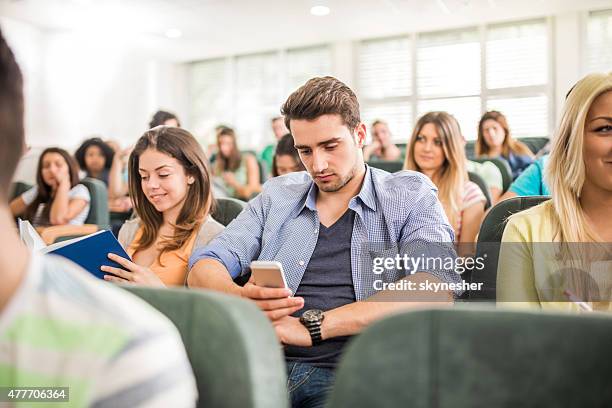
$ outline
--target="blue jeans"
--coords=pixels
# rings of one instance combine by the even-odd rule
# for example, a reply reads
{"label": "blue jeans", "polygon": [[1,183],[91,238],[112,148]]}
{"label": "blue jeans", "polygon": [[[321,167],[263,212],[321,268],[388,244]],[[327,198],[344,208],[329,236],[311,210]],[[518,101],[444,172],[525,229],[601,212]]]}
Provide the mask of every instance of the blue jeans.
{"label": "blue jeans", "polygon": [[287,385],[291,401],[292,408],[316,408],[323,407],[327,397],[333,386],[335,370],[331,368],[323,368],[313,366],[307,363],[295,362],[287,362],[288,381]]}

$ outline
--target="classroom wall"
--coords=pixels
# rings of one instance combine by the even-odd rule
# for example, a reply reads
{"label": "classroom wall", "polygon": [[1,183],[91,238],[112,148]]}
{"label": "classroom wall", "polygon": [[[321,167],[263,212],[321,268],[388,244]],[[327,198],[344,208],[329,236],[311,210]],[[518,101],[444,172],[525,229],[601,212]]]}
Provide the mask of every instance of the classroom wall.
{"label": "classroom wall", "polygon": [[[125,146],[135,141],[145,129],[152,113],[159,108],[175,111],[189,130],[191,125],[188,113],[188,84],[186,64],[173,62],[170,58],[163,58],[163,50],[152,53],[150,49],[131,45],[119,36],[114,38],[106,31],[102,35],[42,30],[26,23],[0,17],[0,24],[22,67],[25,77],[27,142],[35,147],[40,147],[55,144],[74,150],[84,138],[94,135],[117,139]],[[566,92],[585,71],[582,64],[584,28],[587,13],[586,6],[576,4],[577,10],[560,10],[551,12],[553,40],[551,76],[554,122],[558,118]],[[343,78],[349,85],[355,86],[354,41],[374,36],[365,25],[358,38],[327,41],[332,47],[333,74]],[[427,21],[427,30],[449,28],[449,22],[443,18],[439,22]],[[542,11],[534,8],[534,14],[524,13],[513,18],[543,17]],[[463,26],[475,23],[465,20],[460,22]],[[491,16],[492,20],[499,21],[499,16]],[[414,31],[406,28],[403,33]],[[262,44],[265,49],[271,48]]]}
{"label": "classroom wall", "polygon": [[171,109],[180,115],[185,108],[186,87],[184,66],[147,53],[106,34],[44,31],[28,24],[0,17],[0,23],[7,40],[15,52],[25,76],[26,116],[26,142],[36,148],[52,144],[75,150],[83,139],[95,135],[119,140],[124,147],[132,143],[145,131],[152,114],[159,108]]}

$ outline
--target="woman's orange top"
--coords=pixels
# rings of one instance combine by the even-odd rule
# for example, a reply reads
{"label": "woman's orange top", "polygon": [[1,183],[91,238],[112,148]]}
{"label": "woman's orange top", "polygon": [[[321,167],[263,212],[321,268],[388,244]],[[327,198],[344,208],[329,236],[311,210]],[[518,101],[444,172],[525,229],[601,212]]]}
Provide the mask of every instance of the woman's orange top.
{"label": "woman's orange top", "polygon": [[[166,286],[185,286],[188,269],[188,263],[197,235],[195,232],[181,248],[174,250],[165,252],[150,265],[149,269],[155,273]],[[133,241],[128,247],[126,251],[130,258],[133,258],[137,244],[141,238],[142,234],[142,226],[137,231]]]}

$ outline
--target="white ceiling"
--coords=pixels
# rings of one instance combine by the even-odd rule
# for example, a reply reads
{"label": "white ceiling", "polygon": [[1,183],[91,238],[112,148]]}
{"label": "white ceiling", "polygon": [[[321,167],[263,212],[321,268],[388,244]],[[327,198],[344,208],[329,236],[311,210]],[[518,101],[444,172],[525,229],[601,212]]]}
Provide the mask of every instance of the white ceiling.
{"label": "white ceiling", "polygon": [[[553,15],[575,10],[612,8],[612,0],[363,0],[0,0],[0,15],[29,23],[43,30],[51,32],[74,31],[93,32],[112,41],[133,45],[173,61],[187,61],[289,47],[384,36],[418,31],[437,30],[489,22]],[[316,17],[309,14],[310,6],[323,3],[331,8],[331,14],[324,17]],[[168,28],[179,28],[183,33],[182,38],[171,40],[163,35]]]}

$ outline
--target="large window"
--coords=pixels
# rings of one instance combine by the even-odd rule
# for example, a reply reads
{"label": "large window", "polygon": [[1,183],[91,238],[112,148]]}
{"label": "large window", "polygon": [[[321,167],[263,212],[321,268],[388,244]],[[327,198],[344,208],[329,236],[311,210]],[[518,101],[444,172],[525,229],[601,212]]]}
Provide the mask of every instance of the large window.
{"label": "large window", "polygon": [[548,136],[550,127],[549,114],[550,89],[549,85],[549,46],[548,25],[543,21],[530,22],[492,26],[486,31],[486,110],[498,110],[506,115],[514,136]]}
{"label": "large window", "polygon": [[545,136],[549,134],[551,112],[551,82],[549,78],[550,50],[549,25],[545,19],[515,23],[500,24],[442,32],[426,33],[394,38],[362,41],[359,45],[357,72],[359,95],[361,99],[363,120],[369,124],[373,118],[388,120],[396,142],[407,143],[416,119],[428,111],[447,111],[457,118],[467,140],[476,139],[478,120],[484,111],[494,109],[505,113],[515,136]]}
{"label": "large window", "polygon": [[358,68],[358,87],[362,120],[369,126],[375,119],[383,119],[388,122],[390,130],[395,140],[403,140],[407,138],[411,130],[413,118],[413,108],[412,99],[413,91],[412,64],[413,56],[411,51],[412,47],[412,40],[408,37],[398,37],[389,39],[364,41],[359,45]]}
{"label": "large window", "polygon": [[590,12],[587,23],[586,48],[586,62],[585,67],[587,72],[612,72],[612,10]]}
{"label": "large window", "polygon": [[311,47],[208,60],[190,64],[190,117],[193,130],[199,135],[209,134],[208,142],[212,142],[210,136],[215,126],[222,124],[233,126],[236,130],[241,150],[260,150],[266,144],[272,141],[270,118],[279,115],[280,106],[291,92],[311,77],[331,74],[331,52],[328,46]]}
{"label": "large window", "polygon": [[417,53],[417,61],[418,117],[429,111],[447,111],[455,116],[467,138],[471,135],[474,122],[479,120],[481,105],[481,50],[478,31],[474,29],[441,33],[423,34],[418,36]]}

